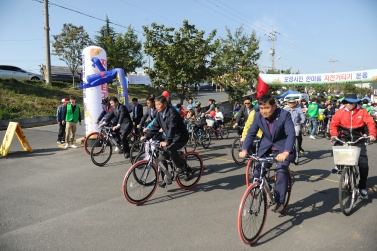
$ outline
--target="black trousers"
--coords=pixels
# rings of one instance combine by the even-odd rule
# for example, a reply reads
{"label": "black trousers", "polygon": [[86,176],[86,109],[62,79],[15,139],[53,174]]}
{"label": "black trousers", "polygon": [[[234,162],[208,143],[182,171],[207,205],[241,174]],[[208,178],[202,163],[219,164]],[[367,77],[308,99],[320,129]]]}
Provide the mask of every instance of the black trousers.
{"label": "black trousers", "polygon": [[65,141],[65,129],[66,125],[65,124],[63,125],[60,121],[59,126],[58,137],[57,141]]}
{"label": "black trousers", "polygon": [[184,141],[174,142],[166,147],[165,147],[162,149],[166,152],[164,154],[160,154],[158,158],[159,162],[163,162],[161,163],[167,168],[166,160],[171,156],[172,159],[174,163],[177,168],[182,168],[184,164],[184,162],[179,153],[178,154],[178,150],[185,146],[188,140]]}

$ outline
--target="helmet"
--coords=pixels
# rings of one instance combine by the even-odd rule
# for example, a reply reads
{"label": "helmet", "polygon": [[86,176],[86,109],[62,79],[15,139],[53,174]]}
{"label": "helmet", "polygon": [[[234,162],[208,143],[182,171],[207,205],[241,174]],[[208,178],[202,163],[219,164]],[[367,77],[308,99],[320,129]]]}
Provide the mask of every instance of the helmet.
{"label": "helmet", "polygon": [[201,105],[201,101],[200,103],[199,101],[195,103],[195,107],[200,107]]}
{"label": "helmet", "polygon": [[322,121],[323,119],[324,121],[324,116],[325,115],[321,114],[318,116],[318,120]]}
{"label": "helmet", "polygon": [[109,101],[108,97],[102,99],[102,104],[104,104],[108,102],[109,102]]}

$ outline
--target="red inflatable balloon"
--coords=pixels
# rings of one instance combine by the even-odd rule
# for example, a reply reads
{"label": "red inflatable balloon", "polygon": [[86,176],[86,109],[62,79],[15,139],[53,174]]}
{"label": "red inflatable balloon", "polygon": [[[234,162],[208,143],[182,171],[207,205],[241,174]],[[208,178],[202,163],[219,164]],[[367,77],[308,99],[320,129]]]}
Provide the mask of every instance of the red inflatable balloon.
{"label": "red inflatable balloon", "polygon": [[215,118],[216,112],[212,110],[210,113],[210,114],[213,118],[214,116]]}
{"label": "red inflatable balloon", "polygon": [[166,97],[164,98],[169,98],[170,95],[168,91],[164,91],[162,94],[162,96]]}

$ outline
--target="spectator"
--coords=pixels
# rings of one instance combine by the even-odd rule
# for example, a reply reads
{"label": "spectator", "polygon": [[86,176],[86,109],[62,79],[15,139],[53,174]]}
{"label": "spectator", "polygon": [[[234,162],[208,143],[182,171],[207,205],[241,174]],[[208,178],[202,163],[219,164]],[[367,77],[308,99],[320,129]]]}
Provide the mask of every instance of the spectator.
{"label": "spectator", "polygon": [[75,134],[77,130],[77,123],[79,122],[80,126],[81,124],[81,111],[79,105],[76,104],[76,97],[74,96],[70,96],[70,103],[67,104],[64,110],[64,118],[66,119],[61,122],[66,125],[66,140],[66,144],[64,148],[67,149],[68,147],[73,148],[77,148],[77,147],[74,143]]}
{"label": "spectator", "polygon": [[195,102],[194,102],[192,97],[191,96],[188,100],[188,103],[187,110],[194,109],[195,107]]}
{"label": "spectator", "polygon": [[138,100],[137,98],[133,98],[132,101],[133,105],[131,109],[131,111],[129,111],[129,113],[133,112],[133,118],[132,116],[134,126],[135,134],[138,134],[139,130],[138,131],[138,126],[140,123],[143,116],[143,108],[141,104],[138,104]]}
{"label": "spectator", "polygon": [[307,112],[309,124],[309,128],[310,138],[312,139],[316,139],[314,136],[315,133],[317,129],[318,123],[319,110],[317,102],[317,99],[313,99],[313,100],[309,106],[308,107]]}
{"label": "spectator", "polygon": [[65,142],[65,125],[61,122],[65,120],[64,115],[64,110],[66,106],[69,101],[67,98],[63,98],[61,101],[62,103],[58,108],[57,110],[56,119],[58,123],[59,127],[58,138],[57,143],[60,144]]}

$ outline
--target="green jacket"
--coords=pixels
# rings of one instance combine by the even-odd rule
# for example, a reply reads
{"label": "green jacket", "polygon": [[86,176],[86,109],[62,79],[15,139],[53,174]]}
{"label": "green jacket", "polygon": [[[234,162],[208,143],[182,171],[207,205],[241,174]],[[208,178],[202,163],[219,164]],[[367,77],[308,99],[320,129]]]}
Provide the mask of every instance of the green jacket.
{"label": "green jacket", "polygon": [[363,104],[362,107],[363,108],[367,110],[370,115],[372,114],[372,112],[371,107],[365,104]]}
{"label": "green jacket", "polygon": [[319,111],[318,104],[313,102],[314,103],[309,104],[307,111],[307,114],[309,118],[317,118],[319,115]]}
{"label": "green jacket", "polygon": [[80,109],[79,105],[76,104],[76,107],[74,113],[72,111],[72,106],[69,102],[67,105],[66,119],[64,120],[68,122],[72,121],[76,123],[79,122]]}

